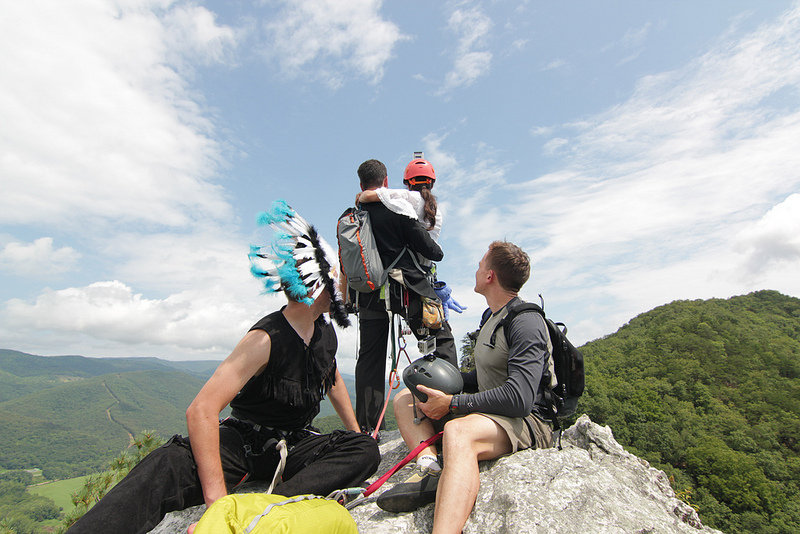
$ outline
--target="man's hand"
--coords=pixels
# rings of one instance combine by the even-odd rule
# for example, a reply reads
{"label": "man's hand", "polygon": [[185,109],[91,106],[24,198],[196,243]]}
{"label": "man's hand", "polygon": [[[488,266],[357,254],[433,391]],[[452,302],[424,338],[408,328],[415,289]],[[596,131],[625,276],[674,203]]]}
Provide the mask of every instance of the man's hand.
{"label": "man's hand", "polygon": [[452,396],[441,391],[426,387],[418,384],[417,389],[428,396],[427,402],[421,402],[417,398],[417,405],[426,416],[432,420],[436,420],[440,419],[449,413],[450,405],[452,400]]}

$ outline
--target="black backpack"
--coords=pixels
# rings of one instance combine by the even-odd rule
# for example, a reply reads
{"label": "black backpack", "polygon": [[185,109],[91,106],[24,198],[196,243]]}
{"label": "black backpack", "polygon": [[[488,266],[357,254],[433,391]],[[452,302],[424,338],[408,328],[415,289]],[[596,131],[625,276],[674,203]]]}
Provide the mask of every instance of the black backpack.
{"label": "black backpack", "polygon": [[576,412],[578,401],[584,390],[585,381],[583,356],[566,337],[567,331],[566,324],[559,322],[555,322],[547,318],[542,307],[533,303],[525,302],[520,300],[508,306],[507,314],[496,326],[491,334],[490,345],[494,346],[497,330],[503,326],[507,342],[510,346],[507,327],[518,314],[532,311],[540,314],[546,323],[552,346],[553,367],[556,376],[557,384],[554,388],[550,387],[551,383],[550,366],[546,366],[540,385],[544,391],[545,398],[548,403],[550,412],[549,417],[557,431],[561,431],[561,420],[571,416]]}

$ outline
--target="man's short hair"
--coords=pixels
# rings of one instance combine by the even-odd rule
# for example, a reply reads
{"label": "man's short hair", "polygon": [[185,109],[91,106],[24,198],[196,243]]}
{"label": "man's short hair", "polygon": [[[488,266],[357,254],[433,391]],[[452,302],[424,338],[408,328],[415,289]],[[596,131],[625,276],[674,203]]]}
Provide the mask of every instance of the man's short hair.
{"label": "man's short hair", "polygon": [[502,288],[508,291],[518,292],[530,277],[530,258],[523,250],[514,244],[507,241],[495,241],[490,244],[487,257],[488,263],[488,268],[495,272],[499,283]]}
{"label": "man's short hair", "polygon": [[359,167],[357,171],[360,181],[363,190],[382,186],[384,180],[388,175],[387,170],[384,164],[378,160],[374,159],[370,159],[362,163]]}

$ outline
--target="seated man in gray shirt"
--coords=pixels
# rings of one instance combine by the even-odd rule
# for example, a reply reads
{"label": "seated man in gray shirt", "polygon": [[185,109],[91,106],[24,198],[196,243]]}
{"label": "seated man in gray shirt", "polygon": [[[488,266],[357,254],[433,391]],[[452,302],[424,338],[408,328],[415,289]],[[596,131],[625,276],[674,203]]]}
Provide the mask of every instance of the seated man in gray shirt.
{"label": "seated man in gray shirt", "polygon": [[481,260],[476,273],[475,291],[485,297],[489,308],[484,315],[474,350],[476,369],[464,375],[466,390],[471,385],[478,392],[451,395],[423,386],[417,388],[429,397],[425,403],[416,400],[416,407],[428,417],[415,425],[411,391],[405,389],[394,398],[394,409],[400,431],[410,450],[433,435],[437,429],[444,428],[442,448],[444,470],[439,466],[434,445],[422,450],[416,458],[416,467],[409,479],[385,492],[378,498],[378,505],[385,510],[396,512],[409,511],[436,500],[433,533],[461,532],[473,507],[480,483],[478,461],[491,459],[531,447],[551,447],[552,427],[545,421],[547,406],[540,384],[552,347],[544,320],[539,313],[518,314],[507,327],[508,333],[498,331],[492,344],[490,338],[507,313],[509,305],[519,301],[518,292],[530,276],[530,261],[527,254],[512,243],[495,241]]}

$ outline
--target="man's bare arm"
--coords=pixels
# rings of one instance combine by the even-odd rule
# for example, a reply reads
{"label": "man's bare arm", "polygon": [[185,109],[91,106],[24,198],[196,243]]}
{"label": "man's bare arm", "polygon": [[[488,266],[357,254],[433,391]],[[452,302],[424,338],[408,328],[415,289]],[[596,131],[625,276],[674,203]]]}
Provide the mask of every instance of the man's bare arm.
{"label": "man's bare arm", "polygon": [[381,201],[378,195],[374,190],[366,190],[357,194],[355,202],[356,204],[361,203],[372,203]]}
{"label": "man's bare arm", "polygon": [[335,382],[328,393],[328,397],[335,410],[344,424],[346,429],[359,432],[360,428],[356,419],[352,406],[348,391],[342,377],[337,368],[336,373]]}
{"label": "man's bare arm", "polygon": [[272,344],[269,336],[264,330],[252,330],[244,337],[206,383],[190,405],[186,413],[190,443],[196,463],[206,505],[210,506],[214,501],[227,494],[220,455],[219,432],[218,428],[219,414],[249,380],[267,365]]}

